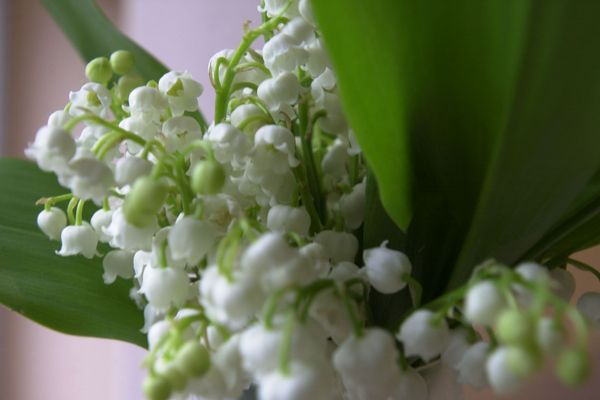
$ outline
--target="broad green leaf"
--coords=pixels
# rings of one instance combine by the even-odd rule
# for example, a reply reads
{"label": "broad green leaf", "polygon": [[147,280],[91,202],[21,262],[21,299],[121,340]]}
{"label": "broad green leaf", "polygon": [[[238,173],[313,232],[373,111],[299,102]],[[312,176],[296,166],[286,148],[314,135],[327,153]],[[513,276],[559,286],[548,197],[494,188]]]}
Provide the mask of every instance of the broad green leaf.
{"label": "broad green leaf", "polygon": [[332,0],[325,2],[314,2],[313,6],[338,75],[343,103],[362,149],[377,178],[383,203],[390,216],[403,228],[407,221],[398,217],[411,211],[412,219],[407,232],[407,252],[413,261],[417,278],[425,281],[424,296],[425,301],[444,287],[466,233],[495,143],[503,127],[514,87],[515,67],[522,44],[521,37],[527,9],[526,3],[517,0],[474,3],[469,1],[452,2],[393,0],[372,2]]}
{"label": "broad green leaf", "polygon": [[[44,5],[84,60],[88,61],[101,56],[109,56],[112,52],[122,49],[130,51],[134,55],[136,72],[146,81],[157,80],[169,70],[152,55],[126,36],[115,27],[93,0],[41,0]],[[189,114],[197,120],[204,129],[208,126],[200,111]]]}
{"label": "broad green leaf", "polygon": [[50,328],[69,334],[117,339],[143,346],[147,343],[140,330],[143,325],[143,314],[129,297],[131,283],[119,279],[111,285],[104,285],[102,278],[102,265],[99,257],[89,260],[82,257],[61,257],[54,254],[60,243],[51,241],[38,230],[36,218],[42,207],[35,206],[35,201],[41,197],[61,194],[65,192],[57,183],[53,176],[42,172],[31,162],[11,159],[0,159],[0,302],[22,315]]}
{"label": "broad green leaf", "polygon": [[505,129],[497,145],[478,204],[476,213],[451,284],[457,285],[468,276],[474,264],[492,255],[507,263],[513,263],[535,245],[568,213],[600,166],[600,55],[595,48],[600,35],[600,26],[597,22],[600,12],[600,2],[532,1],[527,32],[527,43],[521,56],[518,83]]}
{"label": "broad green leaf", "polygon": [[371,2],[332,0],[312,3],[338,75],[343,104],[368,162],[372,165],[387,212],[403,227],[409,205],[412,217],[407,233],[406,250],[415,267],[415,277],[424,283],[424,301],[441,293],[452,276],[452,286],[464,281],[477,264],[492,256],[511,264],[535,246],[576,207],[585,187],[600,165],[600,141],[596,127],[600,126],[600,57],[594,47],[600,35],[600,2],[496,0],[476,2],[461,0],[452,2],[393,0]]}
{"label": "broad green leaf", "polygon": [[[401,76],[398,72],[400,54],[391,44],[396,43],[401,34],[400,24],[394,20],[396,8],[393,1],[381,1],[369,2],[354,0],[329,0],[327,1],[313,1],[313,8],[319,20],[323,22],[321,27],[340,79],[340,89],[349,120],[354,129],[364,153],[382,188],[381,195],[383,203],[391,216],[401,228],[406,228],[410,219],[410,174],[408,144],[407,138],[404,134],[405,122],[403,100],[399,94],[402,86]],[[390,160],[394,161],[395,168],[389,168]]]}

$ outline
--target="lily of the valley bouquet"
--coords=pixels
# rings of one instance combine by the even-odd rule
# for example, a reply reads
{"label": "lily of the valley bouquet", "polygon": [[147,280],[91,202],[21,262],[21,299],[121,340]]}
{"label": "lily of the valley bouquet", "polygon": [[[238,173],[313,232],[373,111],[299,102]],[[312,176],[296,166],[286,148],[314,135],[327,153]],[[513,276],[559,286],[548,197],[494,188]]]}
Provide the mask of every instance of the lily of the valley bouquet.
{"label": "lily of the valley bouquet", "polygon": [[600,275],[594,268],[571,257],[573,253],[600,243],[600,57],[595,46],[600,33],[600,6],[590,2],[536,1],[447,2],[267,0],[258,6],[260,23],[245,26],[240,46],[216,53],[207,70],[216,95],[214,120],[206,122],[197,105],[204,88],[186,71],[169,71],[113,28],[90,0],[48,0],[44,3],[89,61],[85,71],[89,82],[70,93],[64,109],[52,113],[25,152],[46,175],[24,161],[2,160],[1,275],[0,300],[39,322],[68,333],[115,338],[146,346],[144,393],[149,399],[236,398],[253,387],[259,399],[354,399],[371,400],[460,398],[463,384],[504,393],[516,391],[523,382],[550,363],[563,383],[578,386],[590,374],[589,336],[600,320],[600,293],[587,293],[573,300],[574,280],[566,265],[586,270],[594,280]]}

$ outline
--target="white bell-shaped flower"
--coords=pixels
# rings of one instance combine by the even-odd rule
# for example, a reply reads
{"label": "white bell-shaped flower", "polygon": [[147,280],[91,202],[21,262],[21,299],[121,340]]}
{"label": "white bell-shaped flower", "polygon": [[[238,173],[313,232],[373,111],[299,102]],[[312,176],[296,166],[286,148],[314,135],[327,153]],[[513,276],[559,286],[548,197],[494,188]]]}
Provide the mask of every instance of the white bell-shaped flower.
{"label": "white bell-shaped flower", "polygon": [[129,111],[132,117],[138,116],[148,121],[158,121],[165,111],[168,103],[162,94],[155,88],[147,86],[142,86],[134,89],[129,95]]}
{"label": "white bell-shaped flower", "polygon": [[283,205],[276,205],[269,210],[267,218],[267,227],[272,230],[278,232],[293,232],[303,236],[307,235],[311,223],[310,216],[304,207],[291,207]]}
{"label": "white bell-shaped flower", "polygon": [[115,181],[120,186],[131,185],[140,177],[149,175],[152,169],[153,165],[151,162],[145,159],[131,156],[131,157],[126,156],[121,158],[116,162],[115,171]]}
{"label": "white bell-shaped flower", "polygon": [[544,284],[549,282],[550,278],[549,277],[548,269],[536,263],[532,262],[525,262],[516,266],[515,271],[518,274],[525,280],[529,282],[536,283]]}
{"label": "white bell-shaped flower", "polygon": [[248,274],[242,273],[235,274],[233,278],[229,279],[220,273],[217,266],[211,266],[204,271],[200,285],[200,300],[210,318],[233,329],[239,329],[260,310],[264,300],[264,295],[260,289],[258,283],[253,277]]}
{"label": "white bell-shaped flower", "polygon": [[446,349],[442,352],[441,359],[444,363],[451,367],[456,369],[463,357],[465,352],[469,349],[470,345],[468,341],[468,333],[466,329],[460,327],[451,331]]}
{"label": "white bell-shaped flower", "polygon": [[106,210],[102,208],[96,211],[92,216],[90,222],[91,225],[94,229],[98,236],[99,242],[109,242],[110,238],[105,232],[112,220],[113,210]]}
{"label": "white bell-shaped flower", "polygon": [[302,363],[291,361],[289,374],[284,374],[279,370],[274,371],[261,378],[259,382],[259,391],[258,395],[261,400],[328,400],[333,397],[334,377],[326,368],[321,368],[315,365],[305,365]]}
{"label": "white bell-shaped flower", "polygon": [[577,307],[580,312],[590,321],[595,328],[600,328],[600,292],[586,292],[578,299],[577,303]]}
{"label": "white bell-shaped flower", "polygon": [[66,227],[67,223],[67,219],[65,213],[60,209],[56,207],[52,207],[47,210],[45,209],[38,214],[37,218],[37,222],[38,226],[47,237],[52,240],[60,240],[62,230]]}
{"label": "white bell-shaped flower", "polygon": [[300,15],[309,23],[314,26],[315,25],[316,25],[312,10],[311,1],[309,0],[299,0],[298,7]]}
{"label": "white bell-shaped flower", "polygon": [[342,196],[339,201],[340,211],[344,219],[345,227],[350,230],[355,230],[363,223],[365,214],[366,192],[366,181],[362,181],[353,187],[352,191],[343,195]]}
{"label": "white bell-shaped flower", "polygon": [[418,373],[415,369],[408,367],[409,368],[402,372],[397,385],[390,399],[428,400],[428,389],[427,384],[422,375]]}
{"label": "white bell-shaped flower", "polygon": [[467,349],[457,367],[459,375],[458,379],[461,383],[470,385],[476,389],[481,389],[488,385],[485,367],[490,347],[489,343],[481,341],[472,345]]}
{"label": "white bell-shaped flower", "polygon": [[543,317],[538,319],[536,331],[536,342],[546,355],[556,355],[564,347],[565,332],[563,327],[558,320],[548,317]]}
{"label": "white bell-shaped flower", "polygon": [[295,157],[295,144],[294,137],[291,131],[285,127],[274,125],[267,125],[262,127],[256,132],[254,149],[255,155],[251,160],[256,167],[261,170],[271,170],[276,173],[280,174],[286,172],[288,168],[297,166],[299,162]]}
{"label": "white bell-shaped flower", "polygon": [[472,323],[478,325],[490,326],[494,324],[498,316],[506,307],[506,303],[502,294],[494,282],[486,280],[473,285],[468,291],[465,300],[464,312],[467,320]]}
{"label": "white bell-shaped flower", "polygon": [[239,347],[242,358],[242,362],[245,369],[257,379],[269,373],[277,368],[279,360],[279,350],[281,339],[281,332],[277,330],[268,330],[262,324],[258,323],[241,332]]}
{"label": "white bell-shaped flower", "polygon": [[272,113],[280,110],[285,106],[293,105],[297,100],[300,93],[301,87],[296,74],[289,72],[285,72],[275,77],[265,80],[258,86],[257,93],[258,97],[266,103]]}
{"label": "white bell-shaped flower", "polygon": [[69,168],[67,165],[70,159],[74,156],[76,149],[76,144],[71,134],[61,128],[49,126],[44,126],[38,130],[34,141],[25,151],[26,156],[31,159],[36,161],[39,167],[44,171],[60,174]]}
{"label": "white bell-shaped flower", "polygon": [[331,62],[327,53],[324,47],[320,38],[317,38],[305,46],[305,48],[308,53],[308,58],[306,63],[306,67],[311,77],[315,78],[321,75],[327,68],[331,68]]}
{"label": "white bell-shaped flower", "polygon": [[575,280],[572,274],[567,269],[561,268],[553,268],[549,274],[553,284],[555,293],[564,300],[568,302],[571,298],[575,290]]}
{"label": "white bell-shaped flower", "polygon": [[[147,117],[151,115],[149,110],[149,112],[145,114],[140,112],[140,114],[135,114],[122,120],[119,124],[120,127],[141,137],[147,141],[153,140],[159,135],[161,126],[157,120]],[[141,145],[130,140],[125,141],[129,153],[134,154],[138,153],[142,149]]]}
{"label": "white bell-shaped flower", "polygon": [[167,268],[158,268],[148,267],[144,269],[142,284],[140,290],[146,297],[150,305],[159,310],[165,310],[172,306],[182,306],[188,298],[190,294],[190,282],[186,272],[181,269]]}
{"label": "white bell-shaped flower", "polygon": [[247,157],[252,146],[247,136],[233,125],[225,123],[219,123],[209,129],[206,137],[211,143],[216,158],[221,164],[230,163],[235,167],[241,167]]}
{"label": "white bell-shaped flower", "polygon": [[150,253],[149,264],[154,267],[161,267],[168,266],[172,268],[186,268],[186,261],[181,259],[176,259],[174,258],[172,249],[168,240],[169,235],[173,228],[172,226],[167,226],[162,228],[156,232],[152,240],[152,249]]}
{"label": "white bell-shaped flower", "polygon": [[406,286],[405,275],[411,274],[412,266],[407,256],[403,253],[386,247],[387,242],[385,242],[379,247],[368,249],[363,252],[363,259],[365,263],[365,270],[370,283],[379,293],[389,294],[397,292],[403,289]]}
{"label": "white bell-shaped flower", "polygon": [[217,236],[217,232],[214,226],[209,223],[202,221],[190,216],[186,216],[177,220],[173,227],[169,233],[169,245],[172,255],[175,260],[183,260],[189,265],[196,265],[205,257],[214,244]]}
{"label": "white bell-shaped flower", "polygon": [[172,323],[167,320],[162,320],[154,323],[149,329],[147,334],[148,346],[150,351],[154,350],[164,336],[169,333],[172,327]]}
{"label": "white bell-shaped flower", "polygon": [[128,279],[132,277],[134,272],[133,267],[133,259],[134,255],[133,252],[122,250],[112,250],[105,255],[103,259],[103,265],[104,273],[103,275],[104,283],[109,284],[113,283],[118,276],[124,279]]}
{"label": "white bell-shaped flower", "polygon": [[203,86],[198,82],[194,80],[189,72],[182,72],[170,71],[161,77],[158,83],[158,87],[168,101],[174,116],[182,115],[186,111],[192,112],[198,110],[198,97],[203,93]]}
{"label": "white bell-shaped flower", "polygon": [[340,232],[329,230],[324,230],[315,235],[314,240],[317,243],[322,245],[326,250],[331,261],[335,264],[344,261],[353,262],[358,251],[358,239],[353,235],[346,232]]}
{"label": "white bell-shaped flower", "polygon": [[68,112],[73,116],[78,116],[91,113],[106,119],[110,116],[110,106],[112,102],[112,96],[108,89],[102,85],[97,83],[88,82],[82,86],[80,90],[75,92],[70,92],[69,97],[71,104]]}
{"label": "white bell-shaped flower", "polygon": [[323,246],[317,243],[311,242],[300,248],[299,251],[302,256],[309,258],[314,270],[319,277],[325,277],[329,273],[331,266],[328,260],[326,251]]}
{"label": "white bell-shaped flower", "polygon": [[90,225],[86,222],[84,222],[80,225],[71,225],[64,228],[61,233],[61,239],[62,245],[60,250],[55,252],[59,255],[64,256],[76,255],[80,254],[87,258],[93,258],[97,253],[96,249],[98,241],[97,235]]}
{"label": "white bell-shaped flower", "polygon": [[418,356],[425,361],[429,361],[437,356],[446,348],[449,338],[449,331],[445,319],[436,317],[434,313],[428,310],[418,310],[413,313],[403,322],[397,335],[397,337],[404,345],[405,352],[407,356]]}
{"label": "white bell-shaped flower", "polygon": [[328,149],[321,163],[321,166],[324,173],[339,180],[348,174],[346,167],[348,160],[349,162],[348,150],[347,146],[341,139],[337,138],[334,142]]}
{"label": "white bell-shaped flower", "polygon": [[[244,390],[250,386],[251,382],[250,376],[243,368],[239,345],[240,341],[240,335],[236,334],[229,338],[228,340],[218,347],[217,351],[212,355],[211,360],[212,367],[218,369],[223,378],[224,387],[223,396],[229,398],[240,398]],[[217,343],[214,339],[211,343]]]}
{"label": "white bell-shaped flower", "polygon": [[[264,10],[268,16],[273,17],[277,16],[283,13],[283,16],[287,18],[292,18],[298,15],[298,0],[292,0],[291,2],[288,0],[265,0],[264,5]],[[288,7],[288,2],[290,4]]]}
{"label": "white bell-shaped flower", "polygon": [[362,337],[351,336],[337,348],[333,355],[333,364],[335,369],[341,377],[345,387],[359,399],[387,399],[393,392],[398,382],[399,368],[397,363],[398,351],[391,334],[381,328],[368,328]]}
{"label": "white bell-shaped flower", "polygon": [[280,33],[270,39],[263,47],[263,56],[265,65],[275,77],[284,72],[294,72],[296,68],[305,63],[308,57],[308,52],[298,44],[295,38],[286,34]]}
{"label": "white bell-shaped flower", "polygon": [[101,204],[104,198],[108,195],[109,191],[115,184],[113,172],[108,165],[101,161],[94,158],[81,158],[70,162],[69,166],[72,172],[72,175],[68,182],[69,187],[75,196],[84,199],[91,199],[97,204]]}
{"label": "white bell-shaped flower", "polygon": [[177,150],[181,150],[194,141],[202,138],[202,134],[201,129],[198,123],[194,118],[187,116],[176,116],[166,121],[163,125],[162,129],[164,136],[165,145],[168,151],[172,152]]}
{"label": "white bell-shaped flower", "polygon": [[259,276],[268,270],[278,265],[284,265],[290,257],[293,257],[294,253],[281,234],[270,232],[263,235],[248,247],[242,256],[240,263],[243,269],[247,271],[254,276]]}
{"label": "white bell-shaped flower", "polygon": [[71,118],[70,114],[67,111],[63,110],[58,110],[50,114],[50,115],[48,119],[48,126],[60,128],[63,128],[64,126]]}
{"label": "white bell-shaped flower", "polygon": [[311,41],[315,38],[315,34],[314,27],[309,23],[308,23],[303,17],[299,16],[289,21],[283,28],[280,33],[288,35],[293,39],[296,44],[304,44]]}
{"label": "white bell-shaped flower", "polygon": [[[253,104],[242,104],[233,110],[230,116],[230,121],[233,126],[238,127],[243,123],[244,123],[251,118],[255,118],[262,115],[263,117],[265,114],[260,108]],[[259,121],[253,124],[248,124],[243,130],[253,132],[265,123]]]}
{"label": "white bell-shaped flower", "polygon": [[486,362],[486,371],[488,380],[490,385],[494,391],[499,394],[507,394],[515,392],[521,384],[524,378],[519,376],[511,370],[508,359],[510,351],[507,347],[499,347],[489,356]]}
{"label": "white bell-shaped flower", "polygon": [[342,343],[352,334],[353,326],[346,309],[340,298],[336,296],[332,290],[327,290],[319,293],[312,302],[309,310],[309,314],[315,321],[319,323],[321,327],[330,338],[338,345]]}
{"label": "white bell-shaped flower", "polygon": [[347,261],[343,261],[336,264],[332,267],[328,277],[333,280],[339,282],[346,282],[353,279],[361,279],[366,281],[361,269],[355,264],[351,262]]}
{"label": "white bell-shaped flower", "polygon": [[127,222],[121,207],[114,211],[111,222],[108,227],[103,229],[103,232],[110,238],[109,242],[112,247],[131,251],[142,250],[149,251],[152,247],[152,238],[154,234],[158,229],[158,223],[156,220],[144,227],[137,227]]}

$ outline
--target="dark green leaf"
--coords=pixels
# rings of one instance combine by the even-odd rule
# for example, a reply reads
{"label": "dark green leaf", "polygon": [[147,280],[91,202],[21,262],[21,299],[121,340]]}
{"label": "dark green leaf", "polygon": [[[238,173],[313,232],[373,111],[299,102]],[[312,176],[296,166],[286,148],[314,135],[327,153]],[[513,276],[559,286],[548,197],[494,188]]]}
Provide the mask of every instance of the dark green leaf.
{"label": "dark green leaf", "polygon": [[464,282],[476,264],[492,256],[511,264],[535,246],[576,207],[586,184],[600,167],[600,139],[596,130],[600,123],[600,55],[594,50],[600,34],[600,4],[595,2],[496,0],[480,2],[461,0],[452,2],[395,0],[365,2],[358,0],[334,0],[312,3],[338,75],[343,103],[368,162],[372,165],[387,212],[404,228],[410,204],[412,219],[407,231],[406,251],[415,266],[415,277],[424,284],[424,302],[440,294],[452,277],[452,286]]}
{"label": "dark green leaf", "polygon": [[519,75],[510,114],[501,139],[496,146],[493,159],[478,203],[477,210],[451,284],[457,284],[467,277],[473,265],[492,255],[507,263],[514,263],[545,236],[569,212],[600,166],[599,128],[600,122],[600,54],[595,50],[600,31],[597,19],[600,14],[600,2],[575,2],[557,1],[532,1],[527,32],[527,41],[520,61]]}
{"label": "dark green leaf", "polygon": [[9,159],[0,159],[0,302],[19,313],[45,326],[69,334],[117,339],[145,346],[146,340],[139,330],[143,325],[143,314],[129,297],[130,283],[119,279],[110,286],[103,283],[101,262],[99,258],[88,260],[82,257],[60,257],[54,254],[59,247],[59,242],[52,242],[41,233],[36,224],[36,216],[42,209],[34,204],[39,197],[65,194],[52,175],[43,173],[31,162]]}

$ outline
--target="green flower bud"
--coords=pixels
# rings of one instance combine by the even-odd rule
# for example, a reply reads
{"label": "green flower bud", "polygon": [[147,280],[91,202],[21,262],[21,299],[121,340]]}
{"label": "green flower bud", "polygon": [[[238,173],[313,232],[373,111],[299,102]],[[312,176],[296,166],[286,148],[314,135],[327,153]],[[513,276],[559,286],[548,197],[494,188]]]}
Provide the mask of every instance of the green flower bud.
{"label": "green flower bud", "polygon": [[567,385],[574,386],[583,383],[590,373],[590,364],[588,356],[584,351],[577,349],[571,349],[563,352],[557,361],[556,370],[557,375],[561,381]]}
{"label": "green flower bud", "polygon": [[507,354],[506,359],[507,365],[511,372],[520,377],[524,378],[534,373],[540,366],[540,357],[533,351],[531,351],[526,348],[516,346],[512,346],[507,348]]}
{"label": "green flower bud", "polygon": [[194,191],[199,194],[216,194],[221,190],[225,182],[225,172],[222,166],[217,161],[211,160],[205,160],[196,165],[192,173],[191,180],[191,186]]}
{"label": "green flower bud", "polygon": [[128,73],[132,68],[134,64],[134,59],[133,55],[129,51],[123,50],[119,50],[112,53],[110,57],[110,64],[114,73],[120,75],[124,75]]}
{"label": "green flower bud", "polygon": [[153,218],[163,205],[167,194],[167,190],[166,186],[163,182],[154,180],[149,177],[142,177],[136,180],[130,192],[128,193],[123,206],[123,212],[127,221],[132,224],[139,227],[146,226],[153,221]]}
{"label": "green flower bud", "polygon": [[112,69],[109,60],[105,57],[99,57],[92,60],[87,64],[85,69],[85,73],[87,77],[90,81],[102,84],[106,84],[112,77]]}
{"label": "green flower bud", "polygon": [[512,344],[516,345],[525,344],[531,341],[534,336],[534,327],[531,320],[531,316],[527,314],[514,309],[509,309],[502,312],[499,316],[496,322],[496,334],[500,342],[507,344]]}
{"label": "green flower bud", "polygon": [[128,99],[130,93],[136,88],[143,85],[143,80],[139,76],[135,75],[125,75],[120,77],[117,83],[116,90],[117,88],[117,94],[121,101],[124,101]]}
{"label": "green flower bud", "polygon": [[148,400],[166,400],[171,396],[172,388],[168,381],[164,378],[159,376],[148,376],[144,381],[142,385],[143,391],[145,395]]}
{"label": "green flower bud", "polygon": [[179,350],[175,359],[177,366],[181,371],[191,377],[199,377],[205,374],[210,367],[210,357],[206,348],[199,343],[194,341],[188,342]]}
{"label": "green flower bud", "polygon": [[172,363],[162,372],[162,375],[169,383],[175,391],[180,391],[184,389],[187,383],[187,376],[181,371],[177,367],[177,366]]}

